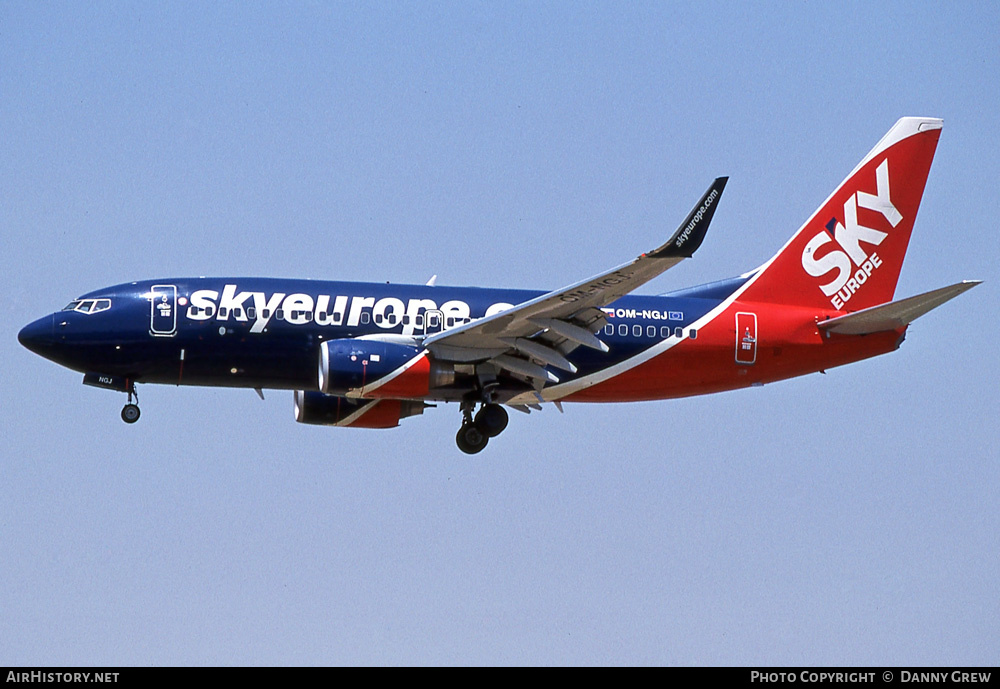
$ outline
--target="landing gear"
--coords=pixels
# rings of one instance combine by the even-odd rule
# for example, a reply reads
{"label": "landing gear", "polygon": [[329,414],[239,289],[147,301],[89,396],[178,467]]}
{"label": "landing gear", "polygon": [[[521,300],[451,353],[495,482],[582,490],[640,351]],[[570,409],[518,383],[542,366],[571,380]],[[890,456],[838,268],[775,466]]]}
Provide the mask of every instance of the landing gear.
{"label": "landing gear", "polygon": [[[121,417],[124,422],[128,424],[133,424],[140,419],[140,410],[138,404],[138,396],[133,382],[128,381],[127,384],[128,401],[121,411]],[[133,397],[135,397],[135,403],[133,403]]]}
{"label": "landing gear", "polygon": [[472,412],[476,402],[472,400],[466,400],[462,402],[463,423],[456,437],[457,447],[467,454],[476,454],[485,448],[490,438],[498,436],[506,427],[508,423],[508,414],[500,405],[484,401],[479,411],[473,420]]}
{"label": "landing gear", "polygon": [[496,437],[507,427],[509,419],[507,412],[499,404],[484,404],[475,416],[474,425],[489,437]]}
{"label": "landing gear", "polygon": [[475,454],[483,450],[488,443],[489,437],[484,433],[473,423],[463,423],[456,437],[456,441],[459,448],[466,454]]}
{"label": "landing gear", "polygon": [[121,417],[124,422],[130,424],[135,423],[140,418],[140,409],[135,403],[129,403],[124,406],[121,412]]}

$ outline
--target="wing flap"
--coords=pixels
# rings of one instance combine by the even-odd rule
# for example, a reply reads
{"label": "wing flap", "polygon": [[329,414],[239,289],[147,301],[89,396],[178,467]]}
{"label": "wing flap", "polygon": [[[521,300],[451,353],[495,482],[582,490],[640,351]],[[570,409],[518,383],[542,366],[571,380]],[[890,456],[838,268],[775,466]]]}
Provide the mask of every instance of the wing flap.
{"label": "wing flap", "polygon": [[608,346],[594,335],[590,330],[576,325],[569,321],[556,319],[530,319],[533,323],[541,328],[546,329],[578,345],[585,346],[605,353],[609,351]]}

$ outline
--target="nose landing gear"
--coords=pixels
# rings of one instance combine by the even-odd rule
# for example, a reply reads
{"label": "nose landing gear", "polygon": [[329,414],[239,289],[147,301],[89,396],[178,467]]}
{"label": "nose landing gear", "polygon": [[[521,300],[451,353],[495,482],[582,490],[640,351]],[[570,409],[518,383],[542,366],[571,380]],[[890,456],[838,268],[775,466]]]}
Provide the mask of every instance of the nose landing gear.
{"label": "nose landing gear", "polygon": [[[128,401],[121,411],[121,417],[124,422],[128,424],[132,424],[138,421],[140,417],[140,410],[138,404],[138,396],[133,382],[129,381],[127,390],[128,394]],[[133,395],[135,398],[135,403],[133,403]]]}
{"label": "nose landing gear", "polygon": [[507,412],[499,404],[483,402],[479,411],[473,419],[472,411],[476,402],[467,401],[462,403],[463,423],[456,436],[456,442],[460,450],[467,454],[476,454],[485,448],[490,438],[498,436],[507,426],[509,420]]}
{"label": "nose landing gear", "polygon": [[135,423],[140,418],[140,409],[135,403],[129,403],[124,406],[121,412],[121,417],[124,422],[130,424]]}

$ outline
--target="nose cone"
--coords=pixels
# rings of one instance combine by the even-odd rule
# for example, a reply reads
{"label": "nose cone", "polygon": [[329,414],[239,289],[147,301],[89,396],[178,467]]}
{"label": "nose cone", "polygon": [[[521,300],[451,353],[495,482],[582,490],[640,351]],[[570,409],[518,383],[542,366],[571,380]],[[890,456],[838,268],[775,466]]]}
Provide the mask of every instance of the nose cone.
{"label": "nose cone", "polygon": [[54,333],[54,314],[50,314],[27,325],[18,333],[18,340],[22,345],[31,351],[42,356],[46,356],[57,342]]}

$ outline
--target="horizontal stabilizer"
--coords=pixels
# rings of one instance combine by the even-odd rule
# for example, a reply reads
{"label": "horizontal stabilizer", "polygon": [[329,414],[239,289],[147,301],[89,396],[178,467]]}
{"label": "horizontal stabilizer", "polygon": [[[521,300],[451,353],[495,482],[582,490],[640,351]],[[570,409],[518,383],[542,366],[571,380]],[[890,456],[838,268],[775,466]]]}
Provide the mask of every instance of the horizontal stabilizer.
{"label": "horizontal stabilizer", "polygon": [[819,322],[817,327],[828,332],[849,335],[859,335],[900,329],[919,317],[979,284],[982,281],[965,281],[920,295],[870,308],[846,315]]}

